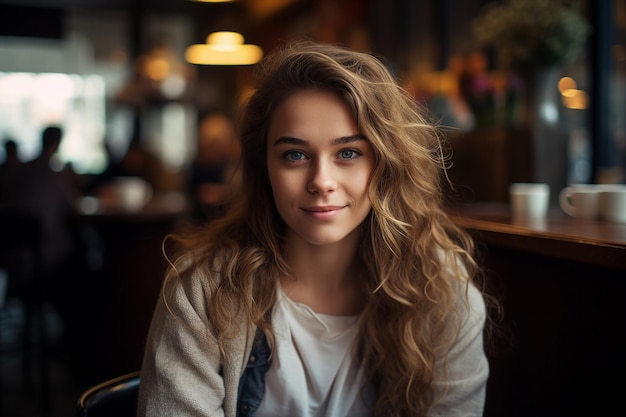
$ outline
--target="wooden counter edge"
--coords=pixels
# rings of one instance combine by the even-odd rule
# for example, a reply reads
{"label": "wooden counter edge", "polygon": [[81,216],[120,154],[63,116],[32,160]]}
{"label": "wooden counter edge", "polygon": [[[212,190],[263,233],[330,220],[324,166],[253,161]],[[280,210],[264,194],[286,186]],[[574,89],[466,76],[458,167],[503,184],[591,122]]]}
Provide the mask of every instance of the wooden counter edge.
{"label": "wooden counter edge", "polygon": [[550,233],[545,233],[524,227],[493,221],[480,220],[454,215],[452,217],[457,224],[468,231],[477,239],[485,243],[544,256],[557,258],[615,269],[626,270],[626,245],[608,243],[586,238]]}

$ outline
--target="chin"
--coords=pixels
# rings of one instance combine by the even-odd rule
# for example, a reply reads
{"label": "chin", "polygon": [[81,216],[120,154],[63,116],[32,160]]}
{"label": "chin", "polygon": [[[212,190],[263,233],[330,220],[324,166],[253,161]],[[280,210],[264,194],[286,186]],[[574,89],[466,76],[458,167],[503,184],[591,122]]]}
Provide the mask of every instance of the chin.
{"label": "chin", "polygon": [[312,245],[319,246],[327,246],[339,244],[346,241],[347,235],[325,235],[311,236],[299,235],[303,240]]}

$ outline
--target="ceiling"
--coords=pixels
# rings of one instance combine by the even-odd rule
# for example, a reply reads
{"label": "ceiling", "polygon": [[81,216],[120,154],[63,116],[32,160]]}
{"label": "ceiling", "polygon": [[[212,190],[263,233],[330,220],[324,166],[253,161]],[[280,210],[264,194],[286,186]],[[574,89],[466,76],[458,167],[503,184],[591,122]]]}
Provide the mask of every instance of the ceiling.
{"label": "ceiling", "polygon": [[65,10],[104,10],[135,9],[190,12],[211,8],[215,11],[240,9],[253,17],[260,19],[266,18],[276,13],[280,12],[296,3],[301,3],[303,0],[236,0],[230,3],[216,3],[212,4],[189,0],[0,0],[0,6],[13,6],[47,8],[53,8]]}
{"label": "ceiling", "polygon": [[228,3],[206,3],[190,0],[0,0],[0,36],[20,36],[46,38],[61,38],[63,33],[62,15],[67,12],[127,11],[137,16],[146,13],[158,12],[187,14],[202,26],[211,25],[219,30],[225,30],[227,26],[233,30],[263,33],[276,26],[276,19],[286,23],[296,14],[306,13],[307,6],[311,4],[311,0],[238,0]]}

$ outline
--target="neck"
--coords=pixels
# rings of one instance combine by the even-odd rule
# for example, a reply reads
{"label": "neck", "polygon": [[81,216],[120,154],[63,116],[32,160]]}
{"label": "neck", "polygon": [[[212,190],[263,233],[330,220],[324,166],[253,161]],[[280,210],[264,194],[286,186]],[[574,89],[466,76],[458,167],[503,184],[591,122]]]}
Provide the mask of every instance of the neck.
{"label": "neck", "polygon": [[337,315],[354,315],[361,311],[365,299],[360,282],[364,278],[362,269],[357,260],[358,234],[336,244],[321,246],[312,245],[299,239],[289,239],[286,245],[285,256],[294,277],[281,277],[281,285],[285,293],[294,301],[306,304],[315,311],[319,313]]}
{"label": "neck", "polygon": [[285,258],[297,280],[311,286],[334,287],[347,284],[353,279],[360,235],[356,231],[339,242],[327,245],[315,245],[305,241],[297,236],[287,236],[287,241],[285,245]]}

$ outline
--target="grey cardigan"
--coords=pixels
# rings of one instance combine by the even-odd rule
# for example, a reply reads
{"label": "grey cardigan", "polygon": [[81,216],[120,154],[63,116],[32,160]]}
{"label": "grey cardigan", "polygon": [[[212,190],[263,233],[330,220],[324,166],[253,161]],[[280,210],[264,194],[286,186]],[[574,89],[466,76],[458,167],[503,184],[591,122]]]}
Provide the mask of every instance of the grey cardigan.
{"label": "grey cardigan", "polygon": [[[244,325],[243,319],[239,320],[241,331],[233,338],[228,340],[223,361],[213,335],[206,307],[211,292],[206,278],[196,273],[178,283],[167,307],[162,298],[158,301],[148,336],[142,369],[139,394],[138,417],[178,416],[237,417],[237,409],[239,381],[246,368],[255,339],[256,327]],[[485,306],[481,293],[471,284],[467,293],[469,310],[465,310],[466,319],[456,338],[456,343],[447,356],[448,364],[447,372],[437,372],[433,386],[439,401],[428,415],[432,417],[460,417],[481,416],[483,411],[489,367],[483,348],[482,333],[486,315]]]}
{"label": "grey cardigan", "polygon": [[162,297],[159,298],[148,334],[141,374],[137,415],[142,417],[177,416],[187,415],[216,417],[220,416],[235,417],[236,413],[239,380],[244,370],[253,345],[256,328],[243,326],[237,336],[227,341],[223,361],[208,320],[207,303],[209,299],[210,290],[208,281],[197,275],[193,275],[176,283],[175,292],[166,305]]}

